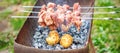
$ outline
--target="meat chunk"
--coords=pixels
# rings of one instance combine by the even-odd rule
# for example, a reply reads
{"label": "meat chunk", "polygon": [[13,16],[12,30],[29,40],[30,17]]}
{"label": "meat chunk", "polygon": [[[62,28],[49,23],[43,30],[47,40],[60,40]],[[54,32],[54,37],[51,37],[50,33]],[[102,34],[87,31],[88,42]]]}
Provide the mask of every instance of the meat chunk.
{"label": "meat chunk", "polygon": [[74,3],[73,7],[73,11],[80,10],[80,8],[79,10],[80,6],[79,3]]}
{"label": "meat chunk", "polygon": [[75,16],[74,18],[73,16],[72,22],[77,28],[78,32],[80,29],[80,27],[82,23],[80,17],[81,16]]}
{"label": "meat chunk", "polygon": [[49,16],[51,15],[49,15],[45,17],[44,20],[44,21],[46,24],[46,25],[50,26],[49,25],[53,24],[53,21],[51,17]]}
{"label": "meat chunk", "polygon": [[73,12],[73,16],[80,16],[80,12],[81,11],[77,10]]}
{"label": "meat chunk", "polygon": [[57,5],[54,3],[48,3],[47,6],[49,8],[53,8]]}
{"label": "meat chunk", "polygon": [[69,30],[70,26],[71,25],[66,25],[62,24],[61,27],[62,31],[67,32]]}
{"label": "meat chunk", "polygon": [[59,14],[57,18],[58,19],[58,23],[61,24],[64,22],[65,15],[63,14]]}
{"label": "meat chunk", "polygon": [[46,26],[45,21],[44,23],[44,19],[46,16],[46,12],[43,12],[43,13],[39,15],[38,21],[39,25],[40,25],[44,27]]}
{"label": "meat chunk", "polygon": [[43,28],[44,27],[46,26],[45,22],[39,22],[39,26],[40,24]]}
{"label": "meat chunk", "polygon": [[56,30],[57,28],[58,27],[54,24],[48,26],[50,30]]}
{"label": "meat chunk", "polygon": [[39,17],[42,13],[46,12],[47,8],[46,9],[46,5],[43,5],[41,8],[39,13],[38,14]]}
{"label": "meat chunk", "polygon": [[48,8],[47,11],[48,14],[54,13],[54,9],[52,8]]}
{"label": "meat chunk", "polygon": [[63,4],[63,8],[65,11],[69,10],[70,6],[66,4],[64,6]]}
{"label": "meat chunk", "polygon": [[[47,26],[51,29],[49,30],[55,30],[58,28],[56,27],[61,27],[61,29],[65,32],[67,32],[69,28],[73,23],[77,28],[79,31],[81,24],[81,20],[80,15],[81,17],[80,12],[81,14],[80,10],[80,6],[79,3],[75,3],[73,6],[73,11],[69,10],[70,8],[70,6],[66,4],[62,5],[64,6],[59,5],[55,6],[57,5],[54,3],[48,3],[46,7],[46,5],[43,5],[41,9],[39,14],[38,15],[39,17],[38,22],[41,26],[45,27],[43,26]],[[54,9],[55,7],[56,9],[57,10]]]}
{"label": "meat chunk", "polygon": [[73,17],[72,18],[72,13],[69,9],[66,13],[66,15],[65,19],[68,25],[69,24],[70,24]]}
{"label": "meat chunk", "polygon": [[41,10],[46,10],[46,8],[47,10],[46,5],[42,5]]}

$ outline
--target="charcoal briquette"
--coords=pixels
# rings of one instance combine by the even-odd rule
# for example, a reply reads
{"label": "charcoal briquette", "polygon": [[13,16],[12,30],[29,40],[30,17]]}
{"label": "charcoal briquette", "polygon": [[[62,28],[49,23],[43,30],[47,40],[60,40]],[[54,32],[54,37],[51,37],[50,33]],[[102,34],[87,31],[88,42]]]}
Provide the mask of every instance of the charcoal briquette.
{"label": "charcoal briquette", "polygon": [[33,47],[42,49],[55,50],[71,49],[75,49],[84,47],[88,37],[87,33],[88,33],[90,23],[88,21],[82,20],[81,19],[82,23],[82,24],[80,28],[80,31],[77,31],[77,27],[76,29],[75,25],[71,25],[68,31],[69,32],[63,32],[59,26],[57,29],[58,34],[59,32],[60,37],[64,34],[68,34],[72,35],[73,39],[73,43],[70,47],[66,48],[65,48],[59,44],[59,43],[53,46],[47,44],[46,41],[46,37],[48,37],[48,32],[49,34],[50,29],[47,27],[38,26],[35,30],[36,30],[33,36],[33,44],[32,42],[33,46]]}
{"label": "charcoal briquette", "polygon": [[78,47],[74,44],[72,44],[71,47],[72,49],[76,49]]}

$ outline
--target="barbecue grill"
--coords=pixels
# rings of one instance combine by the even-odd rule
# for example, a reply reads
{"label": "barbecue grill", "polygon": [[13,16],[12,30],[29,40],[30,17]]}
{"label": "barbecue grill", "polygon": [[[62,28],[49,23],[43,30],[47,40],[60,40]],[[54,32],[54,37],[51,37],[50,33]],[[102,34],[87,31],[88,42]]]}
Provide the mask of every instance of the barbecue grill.
{"label": "barbecue grill", "polygon": [[[38,21],[37,23],[38,18],[27,18],[27,19],[24,24],[19,33],[18,34],[17,38],[15,39],[14,48],[15,53],[89,53],[91,49],[93,46],[91,42],[91,37],[90,33],[91,35],[92,20],[93,19],[85,20],[88,21],[90,23],[89,28],[88,34],[87,35],[89,36],[86,43],[85,47],[77,49],[63,50],[51,50],[37,49],[33,47],[32,46],[32,41],[34,32],[35,34],[35,29],[38,25]],[[37,6],[42,6],[44,4],[48,4],[46,3],[51,2],[62,5],[63,4],[67,4],[71,6],[75,3],[78,2],[79,2],[82,7],[93,7],[94,5],[94,0],[37,0],[36,4],[34,5]],[[94,8],[88,8],[84,9],[81,9],[82,13],[87,13],[88,12],[93,13],[94,12]],[[92,18],[93,16],[93,14],[89,14],[87,15],[82,15],[82,17],[87,17]],[[33,11],[34,12],[39,12],[40,10],[40,8],[33,8],[32,12]],[[38,16],[38,14],[37,13],[33,13],[31,12],[29,16],[27,17],[32,16]]]}

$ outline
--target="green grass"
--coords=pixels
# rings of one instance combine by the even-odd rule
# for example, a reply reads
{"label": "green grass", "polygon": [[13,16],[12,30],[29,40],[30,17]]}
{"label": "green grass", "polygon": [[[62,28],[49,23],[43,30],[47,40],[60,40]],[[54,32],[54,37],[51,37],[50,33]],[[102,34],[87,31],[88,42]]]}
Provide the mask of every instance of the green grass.
{"label": "green grass", "polygon": [[[11,16],[18,16],[16,15],[21,16],[27,16],[30,14],[28,13],[22,13],[18,11],[14,11],[12,7],[19,6],[20,5],[24,6],[22,5],[35,5],[33,4],[37,1],[33,0],[2,0],[2,2],[0,2],[0,7],[4,7],[5,8],[1,11],[0,12],[0,21],[7,20],[8,24],[9,22],[10,24],[9,28],[7,28],[7,31],[0,32],[0,51],[4,50],[8,50],[9,52],[10,53],[14,53],[13,44],[14,44],[14,40],[20,29],[24,23],[26,19],[27,18],[22,19],[24,18],[11,18]],[[30,8],[29,10],[31,10]]]}
{"label": "green grass", "polygon": [[[97,53],[120,53],[120,28],[119,29],[120,25],[119,23],[120,21],[112,20],[95,20],[93,21],[92,32],[92,40],[95,46]],[[24,23],[26,19],[18,18],[10,18],[11,15],[20,15],[24,16],[23,15],[27,16],[30,14],[28,13],[15,12],[9,8],[12,6],[23,5],[34,5],[35,1],[36,0],[2,0],[2,2],[0,2],[0,6],[4,7],[5,9],[1,11],[0,12],[0,21],[5,20],[7,20],[10,25],[7,32],[0,32],[0,50],[5,50],[5,49],[9,50],[10,53],[13,53],[13,47],[14,39],[18,33],[18,32]],[[114,5],[113,0],[96,0],[95,2],[95,6],[114,6],[115,4]],[[117,14],[104,14],[94,15],[94,18],[111,17],[113,18],[120,17],[120,13]],[[117,9],[95,9],[95,12],[107,12],[116,11],[120,11],[120,8],[115,8]],[[11,28],[13,30],[8,30]]]}
{"label": "green grass", "polygon": [[[120,32],[119,34],[120,30],[119,26],[120,27],[119,21],[115,20],[94,20],[93,23],[92,36],[93,42],[95,46],[96,50],[97,48],[97,53],[119,53],[120,52],[119,48],[120,50],[120,42],[119,37],[120,39]],[[95,4],[95,6],[114,6],[115,5],[112,0],[97,0]],[[102,14],[98,15],[94,15],[94,18],[110,17],[115,18],[120,17],[120,13],[116,14],[103,14],[105,15]],[[117,9],[96,9],[95,12],[107,12],[116,11],[120,11],[120,8],[115,8]]]}

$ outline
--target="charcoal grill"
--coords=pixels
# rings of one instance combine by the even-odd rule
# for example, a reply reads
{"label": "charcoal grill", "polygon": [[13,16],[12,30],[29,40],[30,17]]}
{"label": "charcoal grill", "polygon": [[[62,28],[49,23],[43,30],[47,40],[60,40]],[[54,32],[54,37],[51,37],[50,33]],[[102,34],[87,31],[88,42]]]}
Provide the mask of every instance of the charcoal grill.
{"label": "charcoal grill", "polygon": [[[18,34],[17,38],[15,39],[14,48],[14,52],[17,53],[89,53],[91,49],[92,48],[90,48],[92,43],[91,42],[91,37],[90,33],[91,35],[92,20],[90,19],[91,20],[86,20],[89,21],[90,25],[88,26],[90,26],[88,34],[89,38],[88,37],[87,45],[83,48],[78,49],[64,50],[49,50],[37,49],[33,47],[32,46],[32,38],[35,31],[35,29],[38,25],[37,20],[39,19],[37,18],[27,18],[27,19],[24,24],[19,33]],[[48,4],[46,3],[51,2],[58,4],[64,4],[65,3],[71,6],[75,3],[78,2],[79,2],[82,7],[93,7],[94,5],[94,0],[37,0],[37,1],[35,5],[36,6],[40,6],[44,4]],[[86,8],[88,9],[82,9],[82,12],[85,13],[89,12],[93,13],[94,11],[93,10],[95,9],[91,8]],[[39,12],[40,8],[33,8],[32,12],[33,11]],[[39,14],[35,13],[29,13],[31,14],[27,17],[32,16],[36,16]],[[92,18],[93,16],[93,14],[88,14],[90,15],[83,15],[86,17]]]}

